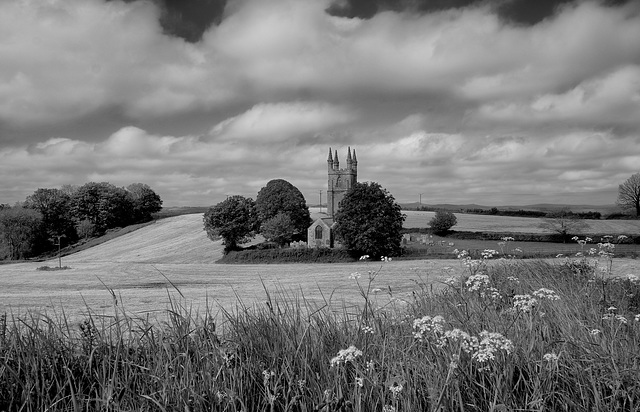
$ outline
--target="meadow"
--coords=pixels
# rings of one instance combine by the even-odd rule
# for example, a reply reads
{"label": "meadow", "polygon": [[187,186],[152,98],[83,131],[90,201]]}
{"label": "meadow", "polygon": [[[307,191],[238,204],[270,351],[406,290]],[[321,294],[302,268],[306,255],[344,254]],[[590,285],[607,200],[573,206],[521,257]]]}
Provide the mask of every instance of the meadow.
{"label": "meadow", "polygon": [[461,274],[451,267],[442,287],[434,290],[429,282],[417,282],[412,294],[380,303],[376,285],[392,262],[380,262],[378,269],[347,276],[360,301],[356,306],[336,304],[328,300],[308,301],[301,291],[266,287],[264,305],[237,305],[224,309],[220,320],[208,308],[195,312],[179,299],[170,301],[165,322],[159,323],[131,313],[114,301],[109,316],[87,315],[80,323],[35,312],[26,317],[0,316],[0,409],[30,411],[167,410],[262,411],[636,411],[640,406],[640,279],[634,276],[610,278],[611,259],[607,255],[552,264],[541,261],[473,260],[460,254]]}
{"label": "meadow", "polygon": [[62,259],[67,271],[37,271],[41,265],[57,266],[57,260],[0,265],[0,336],[0,410],[64,410],[373,411],[455,411],[638,410],[640,406],[640,285],[635,274],[640,274],[637,260],[613,258],[606,252],[582,258],[537,260],[472,259],[463,253],[453,260],[363,261],[344,264],[218,265],[222,244],[208,240],[202,228],[202,214],[170,217]]}

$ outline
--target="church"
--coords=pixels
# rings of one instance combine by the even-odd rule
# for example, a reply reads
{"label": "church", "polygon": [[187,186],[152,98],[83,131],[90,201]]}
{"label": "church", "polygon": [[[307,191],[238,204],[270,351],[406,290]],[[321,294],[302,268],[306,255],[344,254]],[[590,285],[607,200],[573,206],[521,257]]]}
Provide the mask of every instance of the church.
{"label": "church", "polygon": [[333,218],[339,207],[341,201],[346,193],[357,181],[357,158],[355,149],[354,148],[353,155],[349,146],[346,161],[346,168],[340,169],[337,150],[332,154],[331,148],[329,148],[329,154],[327,159],[328,173],[327,202],[327,215],[316,219],[308,229],[307,244],[309,248],[334,247],[334,235],[335,223]]}

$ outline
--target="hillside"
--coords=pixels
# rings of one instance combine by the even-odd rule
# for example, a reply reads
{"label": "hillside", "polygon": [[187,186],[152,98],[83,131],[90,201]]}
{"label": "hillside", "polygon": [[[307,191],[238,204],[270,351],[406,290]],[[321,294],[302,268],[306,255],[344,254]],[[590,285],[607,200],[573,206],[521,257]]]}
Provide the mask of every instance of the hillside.
{"label": "hillside", "polygon": [[188,263],[213,263],[221,257],[223,246],[220,241],[212,242],[207,236],[203,228],[203,215],[198,213],[178,216],[157,220],[152,224],[99,245],[72,255],[73,262],[122,262],[145,263],[171,263],[175,264]]}

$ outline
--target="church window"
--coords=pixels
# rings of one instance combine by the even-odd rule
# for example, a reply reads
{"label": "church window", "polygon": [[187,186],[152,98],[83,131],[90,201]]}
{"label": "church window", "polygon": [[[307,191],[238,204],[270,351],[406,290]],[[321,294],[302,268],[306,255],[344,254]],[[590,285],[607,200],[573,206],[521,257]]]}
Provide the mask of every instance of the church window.
{"label": "church window", "polygon": [[315,231],[315,239],[322,239],[323,235],[323,230],[322,226],[316,226]]}

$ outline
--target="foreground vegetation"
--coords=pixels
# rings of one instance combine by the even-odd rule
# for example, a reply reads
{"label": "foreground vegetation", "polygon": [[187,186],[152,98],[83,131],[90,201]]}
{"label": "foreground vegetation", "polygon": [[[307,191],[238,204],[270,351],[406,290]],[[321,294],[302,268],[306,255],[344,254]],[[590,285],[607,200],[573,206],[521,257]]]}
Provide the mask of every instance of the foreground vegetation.
{"label": "foreground vegetation", "polygon": [[376,285],[378,270],[348,275],[362,295],[361,306],[336,308],[328,303],[312,304],[301,295],[284,290],[268,291],[265,306],[246,307],[240,302],[225,313],[218,324],[209,310],[196,313],[175,300],[163,321],[129,316],[114,298],[112,317],[89,316],[79,324],[70,322],[62,315],[53,318],[40,313],[25,317],[0,317],[0,410],[84,410],[355,411],[463,410],[467,411],[546,410],[636,411],[640,406],[640,280],[632,275],[619,279],[610,279],[611,261],[610,248],[604,244],[598,254],[554,265],[538,261],[491,261],[492,251],[486,251],[482,259],[472,260],[465,251],[459,253],[460,269],[450,269],[452,276],[437,290],[417,280],[412,300],[382,299]]}

